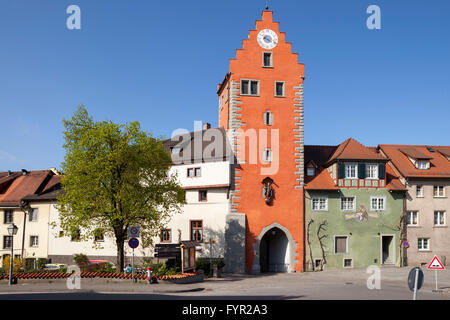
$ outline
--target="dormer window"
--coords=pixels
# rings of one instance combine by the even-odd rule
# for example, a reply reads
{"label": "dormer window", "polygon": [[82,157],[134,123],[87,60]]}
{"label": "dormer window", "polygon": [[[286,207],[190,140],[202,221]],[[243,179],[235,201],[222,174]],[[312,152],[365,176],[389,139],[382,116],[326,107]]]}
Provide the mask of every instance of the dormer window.
{"label": "dormer window", "polygon": [[379,178],[378,173],[378,164],[366,164],[366,178],[369,179],[377,179]]}
{"label": "dormer window", "polygon": [[345,163],[345,179],[357,179],[357,169],[358,167],[356,163]]}
{"label": "dormer window", "polygon": [[[399,149],[399,151],[400,151],[407,156],[408,160],[409,159],[416,169],[422,170],[426,170],[430,168],[430,160],[433,158],[428,155],[429,154],[424,153],[419,150],[415,148],[407,147]],[[430,150],[427,151],[430,152]]]}
{"label": "dormer window", "polygon": [[429,166],[430,162],[428,161],[422,160],[418,160],[417,163],[417,168],[420,170],[425,170],[429,169]]}
{"label": "dormer window", "polygon": [[315,168],[313,167],[308,167],[307,170],[307,176],[314,176],[315,174]]}

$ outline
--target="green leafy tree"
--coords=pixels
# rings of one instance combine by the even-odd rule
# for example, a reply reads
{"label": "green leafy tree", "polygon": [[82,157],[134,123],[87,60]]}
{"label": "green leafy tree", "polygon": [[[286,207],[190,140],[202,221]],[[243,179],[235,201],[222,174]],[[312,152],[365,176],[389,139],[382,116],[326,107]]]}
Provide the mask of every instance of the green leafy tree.
{"label": "green leafy tree", "polygon": [[103,231],[105,237],[110,236],[115,238],[117,249],[117,265],[121,271],[124,266],[124,244],[127,238],[127,230],[130,225],[141,226],[141,239],[145,248],[152,244],[151,240],[168,221],[172,213],[180,212],[180,208],[184,201],[183,191],[178,184],[175,176],[168,174],[172,163],[171,156],[164,150],[162,142],[141,129],[139,123],[116,124],[110,121],[94,122],[84,106],[80,105],[71,119],[63,121],[65,129],[64,134],[66,155],[62,166],[63,176],[61,181],[63,190],[58,196],[58,209],[60,213],[60,226],[67,233],[80,229],[80,241],[94,238],[99,229]]}

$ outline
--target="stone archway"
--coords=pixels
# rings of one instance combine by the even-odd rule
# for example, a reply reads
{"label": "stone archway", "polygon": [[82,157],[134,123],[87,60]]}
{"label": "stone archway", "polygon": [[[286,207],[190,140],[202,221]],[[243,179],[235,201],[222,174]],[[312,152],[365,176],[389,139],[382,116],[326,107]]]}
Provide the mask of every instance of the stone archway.
{"label": "stone archway", "polygon": [[254,258],[252,268],[252,273],[257,273],[270,271],[275,272],[295,272],[295,263],[297,263],[295,250],[297,246],[293,238],[288,229],[277,223],[274,223],[262,229],[253,246],[254,252]]}

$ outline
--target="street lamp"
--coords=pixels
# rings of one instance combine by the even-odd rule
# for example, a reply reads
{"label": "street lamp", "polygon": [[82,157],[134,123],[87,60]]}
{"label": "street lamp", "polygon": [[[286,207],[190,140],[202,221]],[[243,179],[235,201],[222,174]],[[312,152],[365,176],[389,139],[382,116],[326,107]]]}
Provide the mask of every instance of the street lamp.
{"label": "street lamp", "polygon": [[13,265],[13,238],[15,234],[16,236],[18,229],[18,227],[12,223],[7,229],[9,234],[11,237],[11,250],[10,261],[9,280],[9,285],[13,284],[12,283]]}

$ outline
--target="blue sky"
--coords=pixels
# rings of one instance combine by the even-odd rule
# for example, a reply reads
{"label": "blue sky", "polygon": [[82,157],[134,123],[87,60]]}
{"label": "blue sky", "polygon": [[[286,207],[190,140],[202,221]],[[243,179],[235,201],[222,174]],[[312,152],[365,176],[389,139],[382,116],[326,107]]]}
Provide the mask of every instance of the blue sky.
{"label": "blue sky", "polygon": [[[193,130],[193,120],[202,120],[217,125],[218,117],[216,87],[228,70],[229,62],[261,15],[265,0],[236,0],[220,1],[202,0],[182,1],[106,0],[86,1],[44,0],[38,1],[0,0],[0,103],[2,131],[0,142],[0,171],[6,170],[59,168],[64,158],[62,119],[71,117],[78,104],[84,104],[96,120],[110,120],[121,123],[138,120],[144,130],[169,137],[175,128]],[[369,146],[386,143],[450,145],[450,40],[450,1],[392,1],[336,0],[304,1],[270,0],[270,9],[305,66],[305,144],[336,145],[351,136]],[[81,9],[81,30],[68,30],[66,26],[66,7],[76,3]],[[376,3],[381,9],[381,30],[370,30],[366,27],[367,7]]]}

